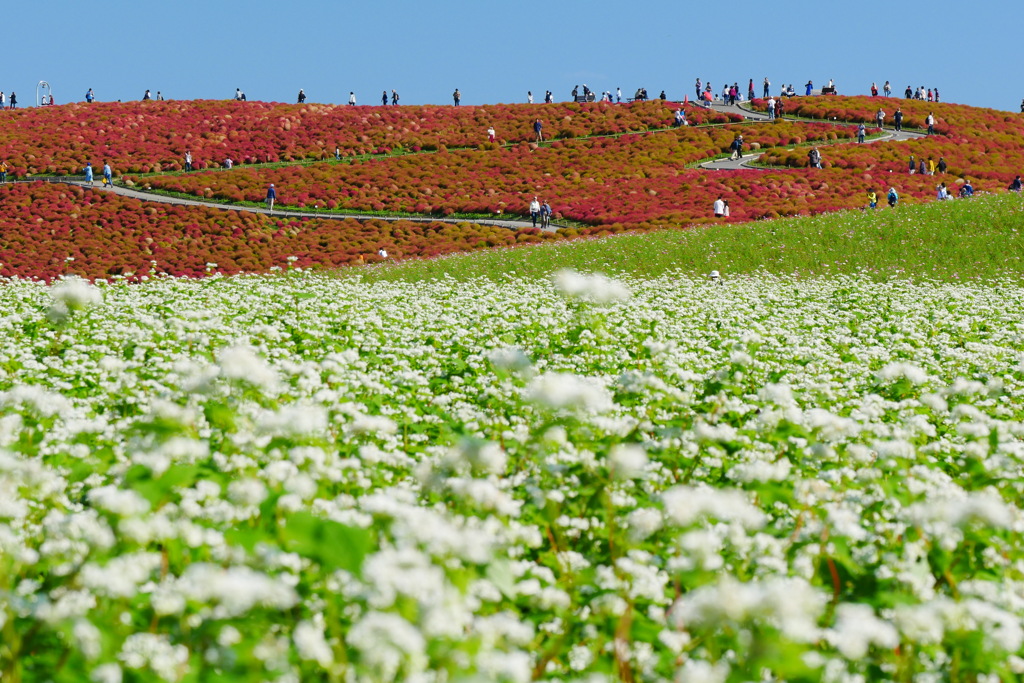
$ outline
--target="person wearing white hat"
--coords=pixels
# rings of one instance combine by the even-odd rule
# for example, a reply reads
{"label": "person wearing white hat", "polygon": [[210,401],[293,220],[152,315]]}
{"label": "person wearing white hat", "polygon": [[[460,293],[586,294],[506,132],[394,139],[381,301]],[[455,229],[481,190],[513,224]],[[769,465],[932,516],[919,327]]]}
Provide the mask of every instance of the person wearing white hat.
{"label": "person wearing white hat", "polygon": [[708,276],[710,281],[715,284],[723,284],[720,274],[718,270],[712,270]]}

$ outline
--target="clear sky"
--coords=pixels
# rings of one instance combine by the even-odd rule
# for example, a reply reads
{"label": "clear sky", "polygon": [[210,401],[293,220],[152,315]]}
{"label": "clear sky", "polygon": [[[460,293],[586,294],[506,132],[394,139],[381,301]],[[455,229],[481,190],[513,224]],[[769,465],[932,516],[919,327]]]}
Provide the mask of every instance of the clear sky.
{"label": "clear sky", "polygon": [[871,82],[890,80],[896,93],[910,86],[938,87],[944,100],[1019,112],[1024,93],[1024,72],[1017,35],[1024,7],[1012,1],[858,3],[770,0],[721,2],[572,0],[497,2],[490,0],[366,0],[126,0],[26,2],[7,0],[3,13],[5,63],[0,76],[0,90],[17,92],[22,106],[34,103],[37,81],[48,80],[58,103],[81,99],[91,86],[100,100],[140,99],[147,88],[170,99],[230,98],[239,86],[250,99],[293,102],[300,87],[311,101],[341,103],[354,91],[360,104],[379,104],[381,90],[398,90],[403,104],[450,103],[452,90],[460,88],[464,104],[523,102],[529,89],[539,101],[546,89],[567,100],[573,85],[586,83],[597,92],[621,87],[626,96],[642,85],[654,96],[664,89],[670,99],[693,93],[694,79],[710,80],[718,92],[723,83],[771,80],[773,93],[783,81],[800,87],[810,78],[817,87],[834,78],[841,94],[867,94]]}

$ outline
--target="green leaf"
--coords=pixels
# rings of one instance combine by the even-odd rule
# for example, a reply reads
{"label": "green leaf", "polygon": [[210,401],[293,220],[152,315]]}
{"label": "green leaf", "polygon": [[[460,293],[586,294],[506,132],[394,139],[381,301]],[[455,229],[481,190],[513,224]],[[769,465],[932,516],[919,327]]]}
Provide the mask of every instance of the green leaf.
{"label": "green leaf", "polygon": [[309,513],[299,512],[289,516],[283,528],[283,545],[286,549],[314,560],[327,569],[343,569],[359,576],[363,561],[374,543],[370,531],[360,528],[347,526],[332,520],[321,519]]}

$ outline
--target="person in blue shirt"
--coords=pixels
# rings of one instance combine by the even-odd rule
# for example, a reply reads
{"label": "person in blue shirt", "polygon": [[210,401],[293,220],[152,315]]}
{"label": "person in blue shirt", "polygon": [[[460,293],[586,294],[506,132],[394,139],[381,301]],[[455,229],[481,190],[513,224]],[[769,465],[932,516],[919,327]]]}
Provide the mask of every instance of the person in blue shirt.
{"label": "person in blue shirt", "polygon": [[275,187],[273,183],[271,183],[268,189],[266,197],[266,202],[268,210],[272,212],[275,200],[276,200],[276,191]]}
{"label": "person in blue shirt", "polygon": [[87,92],[85,96],[87,103],[92,103],[94,100],[94,93],[92,88],[90,88]]}
{"label": "person in blue shirt", "polygon": [[113,187],[112,180],[112,171],[110,165],[105,160],[103,168],[104,183],[104,187],[108,186]]}
{"label": "person in blue shirt", "polygon": [[1022,185],[1021,176],[1017,175],[1010,185],[1008,189],[1015,192],[1022,192]]}
{"label": "person in blue shirt", "polygon": [[813,83],[810,79],[806,85],[806,96],[811,96],[813,88]]}
{"label": "person in blue shirt", "polygon": [[959,193],[961,198],[968,198],[973,196],[974,192],[973,187],[969,180],[965,180],[965,184],[961,188]]}
{"label": "person in blue shirt", "polygon": [[890,187],[887,196],[888,205],[891,207],[895,207],[897,205],[899,198],[898,194],[894,187]]}
{"label": "person in blue shirt", "polygon": [[535,134],[535,138],[537,143],[543,142],[543,125],[540,117],[534,121],[533,127]]}
{"label": "person in blue shirt", "polygon": [[92,185],[94,181],[93,169],[90,162],[88,162],[84,170],[85,174],[85,181],[90,185]]}

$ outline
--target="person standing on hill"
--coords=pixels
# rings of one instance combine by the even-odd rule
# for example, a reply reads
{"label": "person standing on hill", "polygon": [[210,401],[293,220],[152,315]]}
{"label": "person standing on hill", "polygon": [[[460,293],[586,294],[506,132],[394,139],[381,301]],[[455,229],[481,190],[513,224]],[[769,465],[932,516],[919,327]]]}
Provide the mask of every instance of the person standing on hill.
{"label": "person standing on hill", "polygon": [[889,97],[891,94],[891,86],[889,80],[884,83],[883,89],[883,93],[885,97]]}
{"label": "person standing on hill", "polygon": [[877,193],[873,190],[869,190],[867,194],[870,209],[877,209]]}
{"label": "person standing on hill", "polygon": [[896,112],[894,114],[894,126],[896,131],[901,131],[902,129],[903,114],[901,109],[897,108]]}
{"label": "person standing on hill", "polygon": [[553,102],[553,94],[550,90],[546,90],[545,97],[545,104],[552,104]]}
{"label": "person standing on hill", "polygon": [[90,162],[88,162],[84,170],[85,176],[85,180],[90,186],[93,185],[94,180],[93,169]]}
{"label": "person standing on hill", "polygon": [[817,147],[813,147],[808,153],[809,164],[811,168],[822,169],[822,158],[819,150]]}
{"label": "person standing on hill", "polygon": [[776,100],[772,97],[769,96],[767,103],[767,112],[770,120],[775,120],[776,116]]}
{"label": "person standing on hill", "polygon": [[392,104],[393,106],[397,106],[400,98],[396,90],[393,89],[391,95]]}
{"label": "person standing on hill", "polygon": [[534,102],[534,98],[532,94],[532,91],[528,91],[527,98],[528,105],[529,104],[533,104]]}
{"label": "person standing on hill", "polygon": [[13,110],[17,108],[17,99],[15,91],[11,91],[10,96],[10,101],[9,110]]}
{"label": "person standing on hill", "polygon": [[725,203],[721,196],[713,203],[713,213],[716,218],[720,218],[725,216]]}
{"label": "person standing on hill", "polygon": [[748,101],[752,101],[755,97],[754,84],[752,77],[748,84]]}
{"label": "person standing on hill", "polygon": [[910,155],[909,160],[909,172],[911,175],[915,173],[916,165],[915,155]]}
{"label": "person standing on hill", "polygon": [[103,187],[113,187],[112,178],[112,170],[108,162],[104,160],[104,165],[102,170],[104,179]]}
{"label": "person standing on hill", "polygon": [[356,104],[356,96],[354,95],[354,91],[350,91],[349,97],[348,100],[348,105],[351,106],[355,106]]}
{"label": "person standing on hill", "polygon": [[904,95],[906,99],[912,99],[913,97],[913,92],[912,87],[908,85],[906,88],[905,93]]}
{"label": "person standing on hill", "polygon": [[813,83],[810,79],[806,85],[805,84],[806,92],[806,96],[811,96],[813,88]]}
{"label": "person standing on hill", "polygon": [[872,82],[871,86],[870,91],[872,97],[876,97],[878,94],[878,90],[877,86],[875,82]]}
{"label": "person standing on hill", "polygon": [[858,127],[857,132],[858,143],[864,143],[865,139],[866,132],[866,128],[864,124],[860,123]]}
{"label": "person standing on hill", "polygon": [[266,204],[270,212],[272,212],[277,195],[276,192],[275,186],[272,182],[268,188],[266,198]]}
{"label": "person standing on hill", "polygon": [[193,159],[190,151],[186,151],[184,155],[185,171],[192,171],[193,169],[192,163]]}
{"label": "person standing on hill", "polygon": [[932,136],[935,132],[934,127],[935,119],[934,115],[930,112],[926,119],[927,129],[927,134]]}
{"label": "person standing on hill", "polygon": [[769,94],[770,82],[767,76],[763,79],[763,98],[768,98]]}
{"label": "person standing on hill", "polygon": [[893,208],[897,205],[899,198],[898,194],[894,187],[890,187],[887,196],[888,205]]}
{"label": "person standing on hill", "polygon": [[540,217],[541,209],[541,205],[537,197],[535,195],[529,206],[529,210],[533,227],[537,228],[537,222]]}
{"label": "person standing on hill", "polygon": [[918,173],[921,175],[927,175],[926,163],[924,158],[920,158],[918,166]]}
{"label": "person standing on hill", "polygon": [[537,118],[533,124],[533,128],[535,135],[536,142],[539,143],[543,142],[543,124],[540,118]]}
{"label": "person standing on hill", "polygon": [[[701,100],[702,84],[701,79],[697,77],[695,85],[696,98]],[[1022,101],[1021,111],[1024,112],[1024,101]]]}
{"label": "person standing on hill", "polygon": [[461,92],[457,87],[453,93],[454,106],[459,107],[461,99]]}
{"label": "person standing on hill", "polygon": [[388,97],[387,92],[385,89],[382,93],[382,106],[387,106],[388,102]]}
{"label": "person standing on hill", "polygon": [[879,108],[879,109],[876,113],[876,121],[877,127],[881,129],[883,127],[883,123],[886,115],[883,109]]}
{"label": "person standing on hill", "polygon": [[306,100],[306,96],[303,89],[300,88],[300,90],[297,97],[297,103],[299,104],[303,104]]}
{"label": "person standing on hill", "polygon": [[162,95],[161,91],[159,91],[157,92],[156,101],[164,101],[164,97]]}
{"label": "person standing on hill", "polygon": [[147,88],[142,99],[144,101],[148,101],[152,99],[151,96],[151,91]]}
{"label": "person standing on hill", "polygon": [[550,225],[550,221],[552,213],[552,209],[548,202],[544,201],[541,206],[541,227],[546,230]]}
{"label": "person standing on hill", "polygon": [[621,87],[617,87],[616,90],[616,103],[621,103],[622,101],[622,94]]}
{"label": "person standing on hill", "polygon": [[937,167],[940,174],[945,174],[947,169],[947,164],[944,157],[940,157]]}
{"label": "person standing on hill", "polygon": [[94,100],[94,93],[92,88],[90,88],[87,92],[85,96],[86,101],[91,104]]}
{"label": "person standing on hill", "polygon": [[6,161],[0,161],[0,183],[6,183],[6,178],[8,171],[8,165]]}
{"label": "person standing on hill", "polygon": [[928,174],[934,176],[936,169],[936,164],[933,158],[929,157],[927,162],[928,168]]}
{"label": "person standing on hill", "polygon": [[[6,104],[6,99],[4,94],[3,91],[0,91],[0,110],[4,109]],[[1024,104],[1022,104],[1022,112],[1024,112]]]}

